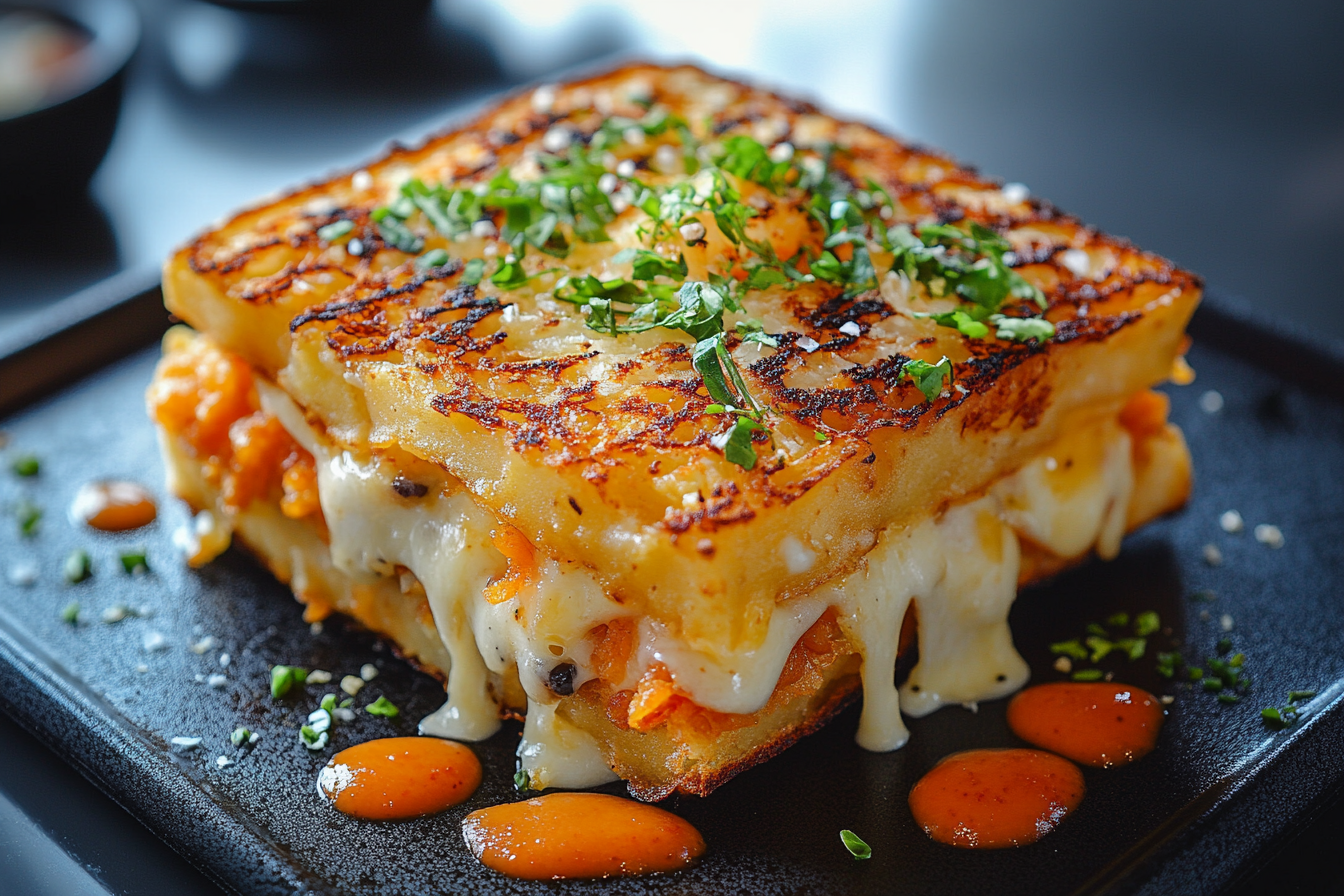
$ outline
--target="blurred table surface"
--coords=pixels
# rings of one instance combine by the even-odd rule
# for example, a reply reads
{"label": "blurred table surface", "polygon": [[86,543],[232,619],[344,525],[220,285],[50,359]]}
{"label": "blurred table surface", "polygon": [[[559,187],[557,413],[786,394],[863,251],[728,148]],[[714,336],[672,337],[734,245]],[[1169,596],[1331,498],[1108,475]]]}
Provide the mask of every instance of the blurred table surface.
{"label": "blurred table surface", "polygon": [[[974,162],[991,175],[1023,183],[1086,221],[1174,259],[1223,289],[1324,338],[1344,338],[1339,266],[1344,238],[1344,72],[1337,49],[1344,32],[1344,5],[1333,2],[1070,3],[1065,0],[887,0],[769,0],[600,3],[583,0],[502,0],[480,3],[404,0],[337,15],[240,12],[194,0],[138,0],[146,24],[116,138],[87,195],[0,214],[0,334],[43,312],[51,303],[117,271],[157,265],[175,245],[244,202],[374,156],[390,139],[415,140],[500,90],[595,60],[629,55],[696,59],[782,87]],[[0,716],[0,741],[8,752],[0,771],[0,892],[43,894],[217,892],[213,885],[7,718]],[[1344,802],[1326,804],[1276,858],[1233,893],[1344,893],[1337,845],[1344,831]]]}

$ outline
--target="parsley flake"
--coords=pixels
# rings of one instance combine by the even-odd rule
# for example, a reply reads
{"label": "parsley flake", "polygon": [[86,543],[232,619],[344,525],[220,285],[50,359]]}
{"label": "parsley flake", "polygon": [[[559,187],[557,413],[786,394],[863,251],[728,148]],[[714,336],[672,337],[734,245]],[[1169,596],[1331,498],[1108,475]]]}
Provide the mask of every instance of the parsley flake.
{"label": "parsley flake", "polygon": [[12,461],[11,466],[12,471],[17,475],[23,477],[33,477],[39,474],[41,465],[38,456],[31,454],[25,454],[17,457]]}
{"label": "parsley flake", "polygon": [[952,382],[952,363],[945,355],[939,362],[932,364],[926,361],[915,359],[906,362],[901,371],[901,377],[912,381],[930,404],[942,394],[944,381]]}
{"label": "parsley flake", "polygon": [[375,701],[364,708],[367,714],[389,718],[394,718],[399,715],[399,709],[384,696],[380,695]]}
{"label": "parsley flake", "polygon": [[840,838],[847,851],[857,860],[865,860],[871,858],[872,852],[871,848],[868,844],[852,831],[846,829],[840,831]]}
{"label": "parsley flake", "polygon": [[63,574],[66,581],[71,584],[79,583],[90,577],[92,573],[92,564],[90,555],[84,549],[76,549],[69,554],[63,564]]}
{"label": "parsley flake", "polygon": [[308,671],[302,667],[282,665],[276,665],[271,667],[271,694],[273,699],[280,699],[284,697],[293,689],[294,685],[303,683],[307,679]]}

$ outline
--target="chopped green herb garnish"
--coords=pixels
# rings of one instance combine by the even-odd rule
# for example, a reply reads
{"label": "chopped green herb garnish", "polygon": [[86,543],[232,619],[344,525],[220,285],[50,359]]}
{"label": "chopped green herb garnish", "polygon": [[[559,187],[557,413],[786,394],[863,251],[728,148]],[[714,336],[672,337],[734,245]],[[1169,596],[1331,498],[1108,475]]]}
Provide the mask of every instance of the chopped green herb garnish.
{"label": "chopped green herb garnish", "polygon": [[485,263],[483,259],[478,258],[474,258],[466,262],[459,280],[463,285],[474,285],[479,284],[483,277],[485,268]]}
{"label": "chopped green herb garnish", "polygon": [[355,226],[353,222],[349,220],[339,220],[319,228],[316,232],[319,239],[328,242],[333,242],[353,231]]}
{"label": "chopped green herb garnish", "polygon": [[235,746],[241,746],[249,742],[253,736],[253,733],[245,727],[239,726],[230,735],[230,742]]}
{"label": "chopped green herb garnish", "polygon": [[21,499],[16,506],[16,514],[20,532],[23,536],[28,537],[35,535],[43,515],[43,511],[40,507],[25,499]]}
{"label": "chopped green herb garnish", "polygon": [[[1044,309],[1047,303],[1043,294],[1013,270],[1005,261],[1005,255],[1011,251],[1011,243],[990,229],[972,221],[968,232],[952,224],[923,225],[913,232],[908,225],[900,224],[888,230],[887,237],[894,251],[893,270],[903,271],[909,279],[923,282],[932,297],[954,294],[992,313],[997,311],[1010,298],[1031,300]],[[1047,324],[1053,336],[1053,326],[1042,320],[1033,326],[1040,333]],[[1015,334],[1002,338],[1033,338],[1034,334],[1020,337]],[[1022,325],[1008,323],[1010,333]]]}
{"label": "chopped green herb garnish", "polygon": [[840,838],[844,846],[856,860],[865,860],[871,858],[872,852],[870,846],[853,832],[847,829],[840,831]]}
{"label": "chopped green herb garnish", "polygon": [[1095,623],[1089,623],[1085,628],[1085,633],[1104,638],[1109,637],[1109,634],[1105,628],[1099,624]]}
{"label": "chopped green herb garnish", "polygon": [[1000,314],[992,314],[987,320],[996,327],[995,337],[1004,340],[1024,342],[1032,338],[1042,342],[1053,337],[1056,331],[1053,323],[1041,317],[1012,317]]}
{"label": "chopped green herb garnish", "polygon": [[276,665],[271,667],[271,694],[274,699],[281,699],[289,693],[295,684],[304,682],[307,677],[307,670],[296,666]]}
{"label": "chopped green herb garnish", "polygon": [[317,750],[325,747],[329,737],[328,731],[320,731],[316,728],[310,725],[302,725],[299,732],[301,741],[310,749]]}
{"label": "chopped green herb garnish", "polygon": [[72,584],[84,581],[92,574],[92,565],[90,556],[84,549],[76,549],[69,554],[63,564],[63,574],[66,581]]}
{"label": "chopped green herb garnish", "polygon": [[445,265],[449,262],[450,257],[447,251],[441,248],[436,248],[428,251],[416,258],[414,263],[417,268],[421,270],[425,270]]}
{"label": "chopped green herb garnish", "polygon": [[1198,681],[1204,677],[1204,670],[1200,667],[1188,667],[1187,671],[1191,681]]}
{"label": "chopped green herb garnish", "polygon": [[1157,663],[1156,670],[1158,674],[1165,678],[1169,679],[1174,677],[1177,665],[1181,662],[1181,655],[1177,652],[1159,652],[1157,655]]}
{"label": "chopped green herb garnish", "polygon": [[1089,652],[1078,639],[1072,639],[1067,641],[1052,643],[1049,647],[1051,653],[1065,655],[1074,660],[1080,661],[1088,659]]}
{"label": "chopped green herb garnish", "polygon": [[334,694],[328,694],[323,696],[320,702],[320,708],[329,714],[333,713],[336,707],[336,698]]}
{"label": "chopped green herb garnish", "polygon": [[1145,638],[1122,638],[1113,643],[1114,648],[1125,653],[1131,661],[1140,659],[1144,656],[1146,649],[1147,642]]}
{"label": "chopped green herb garnish", "polygon": [[1236,694],[1228,693],[1220,693],[1217,698],[1221,703],[1229,704],[1239,702],[1240,696]]}
{"label": "chopped green herb garnish", "polygon": [[364,708],[367,713],[371,715],[389,718],[393,718],[399,715],[399,709],[384,696],[379,696],[375,701]]}
{"label": "chopped green herb garnish", "polygon": [[147,562],[147,551],[143,548],[137,548],[121,552],[119,558],[124,570],[128,574],[132,574],[139,570],[147,572],[149,568]]}
{"label": "chopped green herb garnish", "polygon": [[1097,681],[1103,679],[1103,672],[1099,669],[1086,669],[1073,672],[1071,678],[1075,681],[1085,682]]}
{"label": "chopped green herb garnish", "polygon": [[1223,680],[1215,676],[1210,675],[1202,679],[1202,686],[1205,691],[1213,692],[1217,692],[1222,690],[1224,686]]}
{"label": "chopped green herb garnish", "polygon": [[66,624],[75,625],[78,623],[80,608],[80,602],[71,602],[61,611],[61,618]]}
{"label": "chopped green herb garnish", "polygon": [[1161,625],[1159,615],[1153,611],[1146,611],[1139,614],[1134,621],[1134,631],[1137,637],[1146,637],[1159,631]]}
{"label": "chopped green herb garnish", "polygon": [[513,782],[516,790],[521,793],[526,793],[532,790],[530,776],[529,772],[525,769],[519,769],[513,777]]}
{"label": "chopped green herb garnish", "polygon": [[1126,612],[1119,612],[1112,615],[1106,619],[1106,626],[1122,627],[1129,624],[1129,614]]}
{"label": "chopped green herb garnish", "polygon": [[1231,650],[1232,642],[1230,638],[1224,637],[1219,640],[1215,646],[1216,651],[1220,654],[1226,654]]}
{"label": "chopped green herb garnish", "polygon": [[1269,707],[1262,709],[1261,716],[1264,721],[1273,728],[1280,729],[1288,727],[1300,719],[1301,707],[1296,705],[1299,701],[1308,700],[1316,695],[1316,691],[1300,690],[1288,691],[1287,705],[1276,707]]}
{"label": "chopped green herb garnish", "polygon": [[910,360],[901,368],[901,377],[912,381],[929,402],[933,402],[942,394],[944,381],[951,382],[952,377],[952,364],[948,357],[944,357],[934,365],[922,360]]}
{"label": "chopped green herb garnish", "polygon": [[1096,636],[1088,636],[1084,642],[1090,650],[1090,661],[1094,663],[1098,662],[1110,653],[1116,646],[1114,643],[1104,638]]}
{"label": "chopped green herb garnish", "polygon": [[16,475],[24,477],[32,477],[38,475],[41,466],[39,458],[36,455],[28,454],[18,456],[14,459],[11,465],[11,469]]}

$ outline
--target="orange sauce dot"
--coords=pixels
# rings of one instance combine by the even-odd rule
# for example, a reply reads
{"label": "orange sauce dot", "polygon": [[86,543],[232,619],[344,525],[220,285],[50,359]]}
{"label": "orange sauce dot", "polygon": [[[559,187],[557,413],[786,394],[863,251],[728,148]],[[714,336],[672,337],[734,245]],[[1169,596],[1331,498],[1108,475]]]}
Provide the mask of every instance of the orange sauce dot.
{"label": "orange sauce dot", "polygon": [[937,842],[963,848],[988,849],[1018,846],[1035,842],[1055,828],[1065,816],[1081,803],[1085,790],[1081,769],[1066,760],[1045,752],[1026,749],[982,749],[953,754],[942,760],[912,788],[908,801],[916,822]]}
{"label": "orange sauce dot", "polygon": [[705,852],[705,842],[699,833],[689,822],[656,807],[613,796],[594,793],[559,793],[479,810],[468,815],[461,825],[468,848],[487,867],[513,877],[525,879],[598,878],[668,872],[686,867]]}
{"label": "orange sauce dot", "polygon": [[90,526],[105,531],[124,531],[142,527],[154,521],[158,512],[152,495],[138,483],[127,481],[104,481],[86,483],[78,490],[71,509],[72,516]]}
{"label": "orange sauce dot", "polygon": [[428,737],[396,737],[367,741],[337,753],[319,774],[319,790],[339,811],[355,817],[372,820],[407,819],[435,813],[469,798],[481,783],[482,773],[480,762],[469,748],[459,743]]}
{"label": "orange sauce dot", "polygon": [[1154,748],[1163,719],[1163,708],[1152,694],[1133,686],[1101,682],[1092,683],[1056,682],[1031,687],[1015,696],[1008,706],[1007,720],[1014,733],[1023,740],[1088,766],[1109,767],[1130,763],[1146,755]]}

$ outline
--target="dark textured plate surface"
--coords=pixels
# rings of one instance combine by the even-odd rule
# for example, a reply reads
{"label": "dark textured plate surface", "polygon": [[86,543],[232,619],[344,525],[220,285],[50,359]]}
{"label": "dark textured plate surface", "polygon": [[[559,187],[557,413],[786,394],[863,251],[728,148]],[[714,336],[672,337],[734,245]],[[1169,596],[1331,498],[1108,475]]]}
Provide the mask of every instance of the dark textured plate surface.
{"label": "dark textured plate surface", "polygon": [[[171,545],[171,532],[188,518],[185,508],[168,496],[142,397],[157,351],[145,349],[4,420],[9,456],[33,451],[43,459],[42,473],[31,480],[0,472],[0,508],[30,500],[46,510],[36,536],[24,539],[12,518],[0,520],[0,573],[36,563],[39,580],[24,588],[0,580],[0,704],[203,869],[241,893],[890,893],[1217,892],[1344,779],[1344,365],[1336,349],[1297,342],[1214,298],[1195,318],[1194,386],[1171,389],[1174,420],[1184,427],[1196,460],[1196,490],[1188,508],[1130,538],[1116,562],[1091,564],[1022,594],[1012,614],[1015,638],[1037,681],[1058,679],[1047,646],[1116,611],[1157,610],[1167,628],[1138,662],[1107,658],[1118,679],[1175,696],[1157,752],[1129,769],[1085,772],[1089,792],[1077,814],[1036,847],[994,852],[963,852],[935,845],[916,828],[905,802],[909,787],[940,758],[959,749],[1018,744],[1004,725],[1004,700],[912,720],[908,747],[882,756],[853,745],[856,711],[704,799],[674,799],[667,806],[697,824],[710,844],[706,860],[694,870],[661,878],[542,885],[513,882],[478,867],[463,847],[457,823],[471,809],[510,799],[517,724],[477,747],[487,774],[474,799],[433,818],[394,824],[360,823],[329,810],[315,793],[315,775],[334,750],[372,737],[414,733],[415,721],[442,701],[439,685],[394,658],[375,638],[333,620],[314,635],[286,590],[241,552],[231,551],[201,571],[188,571]],[[384,694],[403,709],[394,721],[366,716],[337,729],[327,752],[310,753],[298,743],[297,726],[334,683],[272,703],[267,683],[271,663],[294,663],[346,675],[368,661],[381,668],[356,705]],[[85,362],[79,355],[133,344],[155,299],[151,290],[60,337],[0,361],[0,381],[41,364],[25,395]],[[65,511],[81,482],[102,477],[138,478],[161,495],[161,517],[147,530],[123,535],[98,534],[69,522]],[[1250,695],[1234,706],[1155,675],[1152,653],[1175,646],[1194,658],[1213,652],[1226,613],[1254,684]],[[1308,687],[1319,692],[1301,723],[1287,732],[1270,732],[1258,710]],[[75,586],[62,582],[62,560],[79,546],[93,554],[94,576]],[[122,572],[117,553],[131,545],[147,546],[152,573],[134,578]],[[853,828],[873,846],[873,860],[855,863],[838,842],[840,828]],[[1258,544],[1249,531],[1257,523],[1276,523],[1286,538],[1281,550]],[[1234,536],[1220,531],[1217,516],[1231,507],[1242,512],[1248,530]],[[227,737],[240,724],[263,734],[254,748],[238,750]],[[1216,415],[1199,410],[1199,396],[1213,388],[1227,401]],[[144,613],[115,623],[102,622],[104,611],[121,604]],[[1219,545],[1226,562],[1211,568],[1201,557],[1205,544]],[[173,750],[176,736],[202,737],[197,749]],[[64,624],[60,611],[77,600],[80,624]],[[208,636],[220,643],[199,655],[190,648]],[[1204,588],[1217,595],[1211,602],[1189,599]]]}

